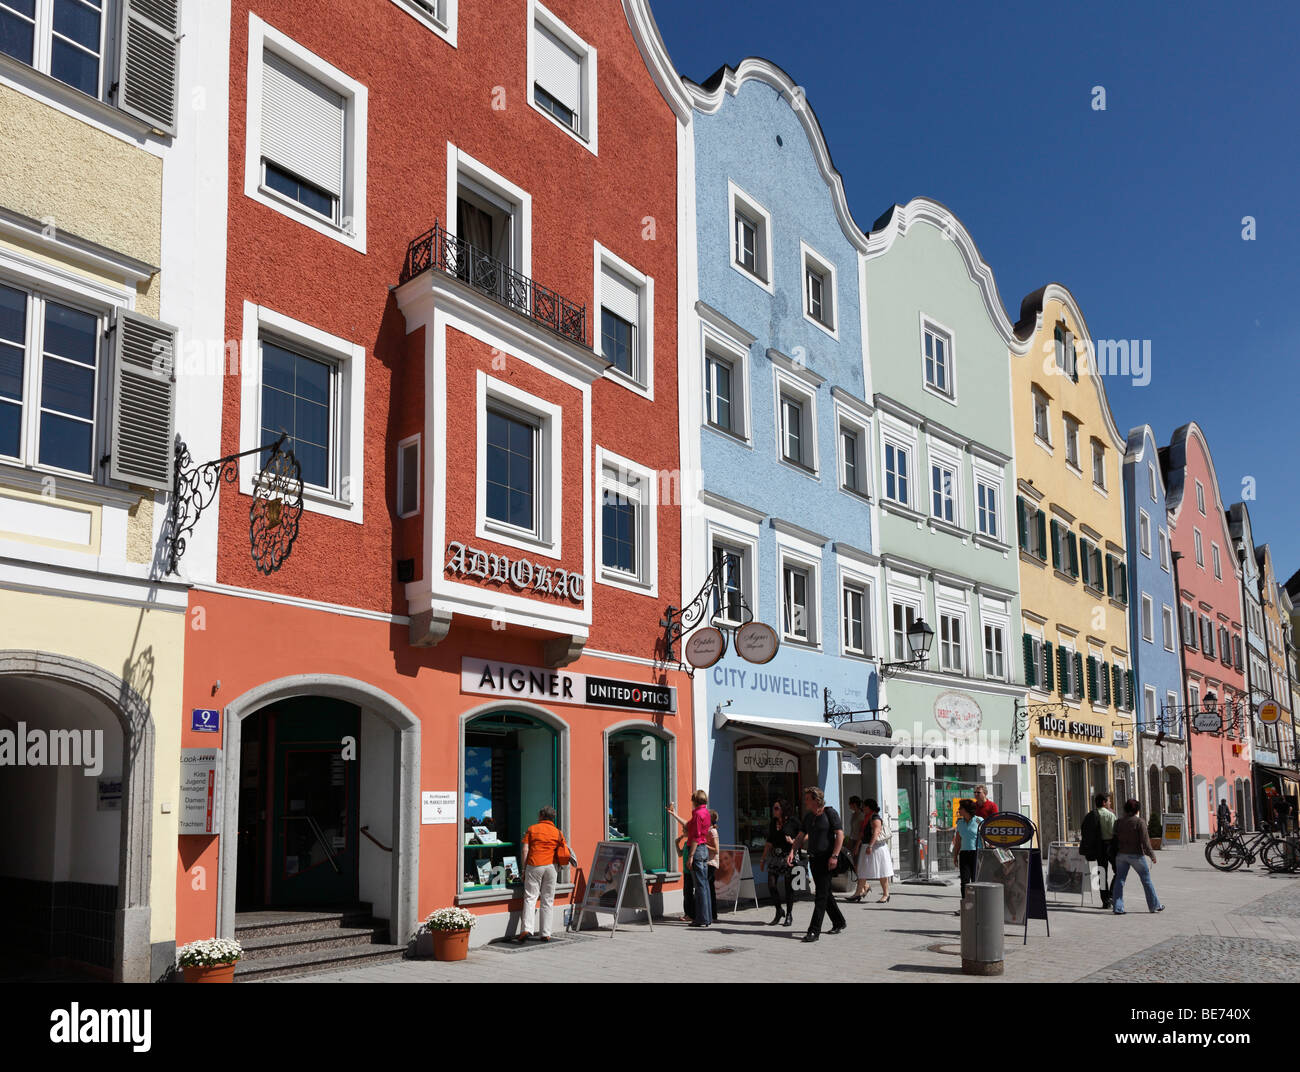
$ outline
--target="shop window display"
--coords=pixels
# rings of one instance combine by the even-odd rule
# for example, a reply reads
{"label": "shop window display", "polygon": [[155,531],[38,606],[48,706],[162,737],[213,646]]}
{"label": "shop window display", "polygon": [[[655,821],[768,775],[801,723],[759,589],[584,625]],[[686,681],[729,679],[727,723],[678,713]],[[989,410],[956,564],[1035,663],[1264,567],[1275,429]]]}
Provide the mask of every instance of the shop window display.
{"label": "shop window display", "polygon": [[[463,757],[464,797],[464,843],[462,847],[462,891],[473,892],[521,884],[522,861],[520,845],[523,833],[546,804],[559,808],[559,736],[554,728],[538,720],[522,715],[494,713],[476,718],[466,725]],[[557,824],[563,829],[563,815],[557,815]]]}
{"label": "shop window display", "polygon": [[799,775],[799,757],[794,753],[767,747],[737,748],[736,795],[737,840],[755,855],[761,855],[771,822],[771,806],[777,799],[785,799],[794,804],[802,799]]}
{"label": "shop window display", "polygon": [[637,842],[643,868],[650,872],[669,870],[670,818],[667,813],[669,776],[668,740],[646,729],[631,729],[610,736],[608,756],[608,784],[609,788],[607,837],[611,840],[628,840]]}

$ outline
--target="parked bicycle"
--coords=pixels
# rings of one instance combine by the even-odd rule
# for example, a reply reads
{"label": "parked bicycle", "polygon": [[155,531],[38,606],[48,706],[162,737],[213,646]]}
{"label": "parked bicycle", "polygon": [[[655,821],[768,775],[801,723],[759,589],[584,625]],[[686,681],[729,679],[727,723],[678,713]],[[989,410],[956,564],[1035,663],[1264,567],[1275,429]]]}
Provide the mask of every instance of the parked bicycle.
{"label": "parked bicycle", "polygon": [[1262,848],[1262,861],[1267,869],[1276,873],[1294,873],[1300,871],[1300,837],[1294,834],[1282,837],[1275,837]]}
{"label": "parked bicycle", "polygon": [[1270,870],[1291,870],[1293,861],[1300,866],[1300,852],[1287,840],[1276,836],[1267,822],[1261,822],[1259,831],[1246,838],[1236,825],[1221,831],[1207,843],[1205,850],[1206,861],[1213,867],[1224,872],[1234,871],[1243,865],[1252,866],[1258,858]]}

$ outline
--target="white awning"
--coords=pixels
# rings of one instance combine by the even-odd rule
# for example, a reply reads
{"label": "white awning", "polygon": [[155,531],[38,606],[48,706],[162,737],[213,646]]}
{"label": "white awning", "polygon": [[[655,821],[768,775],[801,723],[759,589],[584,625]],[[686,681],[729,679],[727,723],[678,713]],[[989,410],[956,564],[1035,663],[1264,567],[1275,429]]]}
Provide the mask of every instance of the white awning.
{"label": "white awning", "polygon": [[774,731],[816,739],[828,739],[845,746],[874,748],[878,750],[889,749],[892,745],[891,738],[875,734],[866,734],[845,729],[836,729],[830,723],[747,715],[730,715],[718,708],[715,718],[715,729]]}
{"label": "white awning", "polygon": [[1100,745],[1093,745],[1084,743],[1052,739],[1045,742],[1043,738],[1038,738],[1033,742],[1039,751],[1053,751],[1082,753],[1112,756],[1117,755],[1117,750],[1112,747]]}

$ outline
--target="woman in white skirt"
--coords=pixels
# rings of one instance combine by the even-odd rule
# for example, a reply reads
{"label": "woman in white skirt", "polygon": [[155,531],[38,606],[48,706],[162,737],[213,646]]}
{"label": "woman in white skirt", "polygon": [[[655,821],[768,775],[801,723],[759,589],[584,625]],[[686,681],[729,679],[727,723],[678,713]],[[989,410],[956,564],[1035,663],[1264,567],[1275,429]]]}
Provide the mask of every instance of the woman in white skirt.
{"label": "woman in white skirt", "polygon": [[879,880],[883,896],[876,903],[887,903],[890,899],[889,880],[894,875],[888,837],[877,802],[870,798],[864,801],[868,816],[863,831],[858,870],[860,880]]}

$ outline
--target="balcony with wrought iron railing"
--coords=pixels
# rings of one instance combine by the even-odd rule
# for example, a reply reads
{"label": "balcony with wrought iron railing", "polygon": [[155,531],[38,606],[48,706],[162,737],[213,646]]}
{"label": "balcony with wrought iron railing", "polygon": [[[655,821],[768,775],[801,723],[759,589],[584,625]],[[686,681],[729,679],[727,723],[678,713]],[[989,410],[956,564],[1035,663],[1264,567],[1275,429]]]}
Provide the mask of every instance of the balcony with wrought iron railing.
{"label": "balcony with wrought iron railing", "polygon": [[489,255],[443,228],[436,221],[433,228],[415,239],[409,244],[399,281],[400,285],[431,269],[455,278],[494,301],[569,341],[590,349],[585,304],[578,305],[515,270],[503,261]]}

